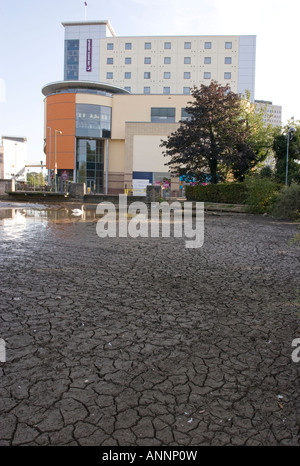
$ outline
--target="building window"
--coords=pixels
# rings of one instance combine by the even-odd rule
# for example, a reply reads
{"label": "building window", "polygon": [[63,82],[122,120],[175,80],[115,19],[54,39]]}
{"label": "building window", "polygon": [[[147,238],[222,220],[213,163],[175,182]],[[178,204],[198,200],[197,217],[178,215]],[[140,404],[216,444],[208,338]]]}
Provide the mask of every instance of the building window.
{"label": "building window", "polygon": [[230,57],[225,57],[225,64],[232,64],[232,58]]}
{"label": "building window", "polygon": [[113,58],[107,58],[107,64],[113,64]]}
{"label": "building window", "polygon": [[111,125],[111,107],[89,104],[76,104],[76,122],[75,133],[76,137],[93,137],[97,138],[106,137],[110,137]]}
{"label": "building window", "polygon": [[205,57],[204,60],[204,64],[211,64],[211,57]]}
{"label": "building window", "polygon": [[129,86],[123,88],[125,89],[125,90],[129,92],[131,92],[131,87]]}
{"label": "building window", "polygon": [[151,73],[149,72],[144,72],[144,79],[150,79],[151,77]]}
{"label": "building window", "polygon": [[231,79],[231,72],[225,72],[224,75],[224,79]]}
{"label": "building window", "polygon": [[171,42],[165,42],[164,45],[164,49],[171,49]]}
{"label": "building window", "polygon": [[132,62],[132,61],[131,57],[125,57],[125,64],[131,64]]}
{"label": "building window", "polygon": [[131,50],[132,48],[132,43],[125,43],[125,50]]}
{"label": "building window", "polygon": [[79,40],[65,40],[65,52],[64,75],[64,80],[78,80],[79,76]]}
{"label": "building window", "polygon": [[225,42],[225,49],[232,49],[232,42]]}
{"label": "building window", "polygon": [[210,42],[205,42],[204,47],[206,49],[211,49],[212,47],[212,43]]}
{"label": "building window", "polygon": [[151,64],[151,57],[145,57],[144,60],[144,64]]}
{"label": "building window", "polygon": [[171,123],[175,122],[175,108],[151,108],[151,122],[166,123]]}
{"label": "building window", "polygon": [[211,79],[211,73],[209,72],[204,72],[204,79]]}
{"label": "building window", "polygon": [[183,87],[183,94],[187,94],[186,95],[190,94],[190,87]]}
{"label": "building window", "polygon": [[170,87],[163,87],[163,94],[170,94]]}
{"label": "building window", "polygon": [[171,64],[171,57],[164,57],[164,64]]}
{"label": "building window", "polygon": [[191,120],[192,117],[190,113],[189,114],[185,108],[182,108],[181,111],[181,121],[184,121]]}
{"label": "building window", "polygon": [[107,72],[106,77],[108,79],[113,79],[113,73],[111,72]]}
{"label": "building window", "polygon": [[114,48],[114,44],[112,43],[107,43],[107,50],[113,50]]}
{"label": "building window", "polygon": [[164,79],[170,79],[171,77],[171,73],[169,72],[164,72]]}
{"label": "building window", "polygon": [[185,42],[184,45],[184,49],[191,49],[191,42]]}
{"label": "building window", "polygon": [[144,87],[144,94],[150,94],[150,87]]}
{"label": "building window", "polygon": [[145,49],[151,49],[151,42],[146,42],[145,45]]}
{"label": "building window", "polygon": [[191,57],[184,57],[184,64],[191,64]]}
{"label": "building window", "polygon": [[190,79],[191,75],[191,73],[189,72],[184,72],[184,79]]}
{"label": "building window", "polygon": [[131,72],[125,72],[124,76],[126,80],[127,79],[131,79]]}

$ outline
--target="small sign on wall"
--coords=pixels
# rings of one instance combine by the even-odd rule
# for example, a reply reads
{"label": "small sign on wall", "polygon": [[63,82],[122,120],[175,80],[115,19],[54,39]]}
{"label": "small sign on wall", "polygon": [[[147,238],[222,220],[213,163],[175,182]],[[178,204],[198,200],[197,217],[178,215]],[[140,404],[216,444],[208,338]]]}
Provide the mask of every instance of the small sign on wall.
{"label": "small sign on wall", "polygon": [[87,45],[86,62],[86,70],[87,72],[91,72],[92,70],[92,39],[87,39]]}
{"label": "small sign on wall", "polygon": [[139,179],[133,179],[133,195],[140,196],[146,196],[146,191],[147,185],[151,184],[149,180]]}

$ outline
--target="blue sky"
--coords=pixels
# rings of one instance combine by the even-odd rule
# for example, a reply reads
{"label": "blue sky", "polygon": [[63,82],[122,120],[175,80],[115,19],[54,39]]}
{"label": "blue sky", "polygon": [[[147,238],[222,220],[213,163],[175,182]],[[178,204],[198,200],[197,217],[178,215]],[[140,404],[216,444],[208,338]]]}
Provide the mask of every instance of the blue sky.
{"label": "blue sky", "polygon": [[[300,4],[299,0],[210,0],[87,0],[87,20],[109,20],[117,34],[121,36],[140,35],[200,35],[205,34],[220,35],[227,34],[232,35],[253,34],[257,36],[256,75],[256,99],[267,100],[283,107],[283,124],[292,117],[300,121],[300,65],[299,58],[300,36],[299,30]],[[28,162],[38,162],[44,159],[43,146],[43,126],[44,116],[42,88],[46,83],[63,80],[64,27],[60,24],[64,21],[84,20],[85,16],[84,0],[0,0],[0,136],[19,136],[28,138]]]}

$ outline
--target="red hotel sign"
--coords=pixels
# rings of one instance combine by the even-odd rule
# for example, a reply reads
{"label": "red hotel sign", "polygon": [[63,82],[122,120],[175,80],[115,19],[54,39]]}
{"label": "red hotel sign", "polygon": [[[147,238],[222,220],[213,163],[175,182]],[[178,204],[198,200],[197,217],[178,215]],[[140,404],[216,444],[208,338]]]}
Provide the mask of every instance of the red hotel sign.
{"label": "red hotel sign", "polygon": [[87,39],[87,45],[86,62],[86,70],[87,72],[91,72],[92,70],[92,39]]}

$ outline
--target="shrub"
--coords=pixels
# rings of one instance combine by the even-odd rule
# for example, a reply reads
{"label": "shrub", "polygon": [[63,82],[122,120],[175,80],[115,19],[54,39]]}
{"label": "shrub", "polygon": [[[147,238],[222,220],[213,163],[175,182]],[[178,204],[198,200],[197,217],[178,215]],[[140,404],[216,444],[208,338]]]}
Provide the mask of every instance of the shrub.
{"label": "shrub", "polygon": [[273,206],[271,213],[276,217],[281,218],[285,218],[293,220],[300,220],[300,185],[296,183],[293,183],[289,186],[284,188],[277,197]]}
{"label": "shrub", "polygon": [[247,190],[247,198],[246,202],[249,206],[249,210],[254,213],[262,213],[269,212],[273,205],[283,185],[280,185],[271,179],[253,175],[246,178],[244,182],[245,186]]}
{"label": "shrub", "polygon": [[221,203],[240,204],[245,204],[247,197],[247,191],[244,183],[219,183],[215,184],[192,186],[186,186],[185,193],[188,201],[209,202]]}
{"label": "shrub", "polygon": [[271,167],[269,165],[265,165],[261,170],[259,174],[261,176],[259,177],[267,178],[271,178],[273,176],[273,172]]}

